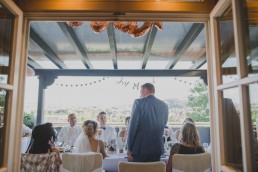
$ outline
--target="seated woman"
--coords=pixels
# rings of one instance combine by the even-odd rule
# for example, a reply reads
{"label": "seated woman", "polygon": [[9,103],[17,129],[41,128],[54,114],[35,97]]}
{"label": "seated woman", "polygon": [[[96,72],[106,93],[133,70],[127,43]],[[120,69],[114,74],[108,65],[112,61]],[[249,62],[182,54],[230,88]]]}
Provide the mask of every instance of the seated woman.
{"label": "seated woman", "polygon": [[54,143],[57,139],[55,131],[53,127],[52,123],[44,123],[46,124],[42,124],[35,127],[32,132],[32,143],[28,150],[30,154],[42,154],[50,152],[56,152],[58,156],[58,160],[61,164],[62,163],[62,159],[61,161],[59,150],[54,146]]}
{"label": "seated woman", "polygon": [[93,152],[97,152],[102,154],[103,158],[107,157],[104,147],[104,145],[103,141],[96,139],[98,125],[96,121],[90,120],[88,120],[84,122],[82,128],[83,128],[83,132],[79,135],[74,144],[73,153],[80,153]]}
{"label": "seated woman", "polygon": [[128,127],[130,120],[130,116],[129,116],[125,118],[125,124],[126,128],[122,130],[119,134],[119,137],[121,137],[123,142],[125,143],[127,139],[128,131]]}
{"label": "seated woman", "polygon": [[194,124],[190,122],[185,122],[180,130],[180,136],[179,134],[180,143],[177,143],[172,146],[170,153],[169,159],[167,165],[167,172],[171,172],[172,170],[172,159],[174,154],[192,154],[205,153],[204,148],[203,148],[198,135],[197,130]]}

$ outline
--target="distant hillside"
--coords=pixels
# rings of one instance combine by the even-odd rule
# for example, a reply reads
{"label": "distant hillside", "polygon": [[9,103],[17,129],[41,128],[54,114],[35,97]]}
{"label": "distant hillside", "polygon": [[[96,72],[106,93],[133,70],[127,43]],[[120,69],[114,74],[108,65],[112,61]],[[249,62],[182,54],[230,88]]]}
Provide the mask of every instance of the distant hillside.
{"label": "distant hillside", "polygon": [[[106,108],[94,106],[82,107],[65,108],[55,107],[49,108],[51,107],[46,107],[46,109],[44,112],[45,122],[62,123],[67,123],[67,117],[69,113],[75,113],[77,116],[77,121],[80,123],[84,121],[89,119],[93,120],[97,120],[97,116],[99,112],[103,111],[107,112],[107,118],[109,123],[115,124],[119,124],[123,125],[126,117],[131,115],[132,104],[128,105],[126,105],[114,107],[104,107]],[[187,101],[188,100],[174,99],[165,99],[164,101],[166,102],[169,108],[169,122],[182,122],[185,117],[185,115],[188,109],[186,105]],[[34,112],[28,112],[36,115],[36,111]]]}

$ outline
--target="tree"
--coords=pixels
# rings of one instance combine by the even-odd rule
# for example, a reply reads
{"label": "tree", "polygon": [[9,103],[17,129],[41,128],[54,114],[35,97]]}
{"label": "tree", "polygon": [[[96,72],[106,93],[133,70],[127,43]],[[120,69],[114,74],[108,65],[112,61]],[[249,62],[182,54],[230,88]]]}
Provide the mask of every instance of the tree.
{"label": "tree", "polygon": [[28,113],[30,112],[24,112],[23,121],[23,123],[27,126],[32,129],[34,127],[36,119],[34,114],[32,113],[34,112]]}
{"label": "tree", "polygon": [[190,108],[191,110],[188,112],[187,112],[186,116],[192,118],[194,121],[199,122],[209,122],[210,120],[209,110],[208,99],[208,87],[204,83],[198,82],[195,87],[194,87],[190,90],[191,94],[188,96],[188,100],[187,104]]}

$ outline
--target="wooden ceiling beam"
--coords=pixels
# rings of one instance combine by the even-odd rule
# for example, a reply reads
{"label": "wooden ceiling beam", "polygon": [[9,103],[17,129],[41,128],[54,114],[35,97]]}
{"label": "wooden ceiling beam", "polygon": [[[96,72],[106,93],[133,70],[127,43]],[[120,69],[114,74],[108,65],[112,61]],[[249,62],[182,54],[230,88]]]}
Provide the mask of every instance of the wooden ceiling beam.
{"label": "wooden ceiling beam", "polygon": [[157,27],[153,26],[151,30],[149,32],[148,37],[146,41],[145,47],[144,48],[144,52],[142,64],[142,69],[146,69],[145,68],[147,64],[147,62],[149,58],[151,51],[156,35],[157,31]]}
{"label": "wooden ceiling beam", "polygon": [[184,2],[162,1],[155,1],[157,0],[149,1],[109,1],[103,0],[93,1],[63,0],[54,1],[52,0],[18,0],[17,5],[25,12],[40,12],[58,11],[62,12],[67,11],[79,11],[114,12],[117,14],[123,15],[126,12],[166,12],[187,13],[189,12],[194,13],[198,13],[209,14],[215,5],[218,0],[203,0],[195,2]]}
{"label": "wooden ceiling beam", "polygon": [[185,36],[182,41],[177,48],[175,53],[174,55],[169,62],[166,67],[168,69],[173,69],[176,64],[180,59],[182,56],[190,46],[199,34],[203,29],[204,28],[204,24],[202,23],[194,23],[191,27],[188,32]]}
{"label": "wooden ceiling beam", "polygon": [[76,34],[72,27],[68,26],[65,22],[57,22],[60,28],[63,32],[65,34],[66,38],[68,41],[72,46],[77,55],[79,55],[80,58],[82,62],[87,69],[91,69],[92,67],[92,66],[89,59],[87,55],[87,51],[86,47],[83,47],[76,35]]}
{"label": "wooden ceiling beam", "polygon": [[112,61],[113,63],[114,69],[118,69],[117,62],[117,50],[116,43],[115,39],[114,28],[113,24],[109,24],[108,29],[107,27],[108,41],[109,39],[110,52],[112,57]]}
{"label": "wooden ceiling beam", "polygon": [[32,27],[30,30],[30,41],[34,43],[42,50],[44,55],[51,61],[59,68],[61,69],[65,69],[67,68],[63,61],[59,59],[59,58],[56,54],[47,44],[34,30]]}

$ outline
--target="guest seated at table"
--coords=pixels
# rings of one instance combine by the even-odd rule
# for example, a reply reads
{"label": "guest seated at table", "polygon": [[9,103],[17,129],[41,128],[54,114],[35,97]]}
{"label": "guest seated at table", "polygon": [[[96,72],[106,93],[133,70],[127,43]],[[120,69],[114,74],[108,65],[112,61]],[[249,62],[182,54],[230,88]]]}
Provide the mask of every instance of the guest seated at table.
{"label": "guest seated at table", "polygon": [[166,127],[164,128],[163,139],[164,143],[167,142],[171,141],[172,140],[170,136],[170,131],[168,127]]}
{"label": "guest seated at table", "polygon": [[59,150],[55,147],[54,143],[57,139],[55,131],[53,127],[52,123],[44,123],[46,124],[42,124],[35,127],[32,132],[32,143],[29,148],[29,150],[28,150],[30,154],[43,154],[51,152],[56,152],[57,156],[58,154],[58,159],[60,163],[62,163],[62,159],[61,161]]}
{"label": "guest seated at table", "polygon": [[126,127],[119,133],[119,137],[121,137],[124,144],[125,143],[126,143],[128,132],[128,127],[130,120],[130,116],[129,116],[125,118],[125,125]]}
{"label": "guest seated at table", "polygon": [[116,130],[112,127],[108,125],[107,124],[106,112],[100,112],[98,115],[97,119],[100,124],[100,128],[101,130],[99,131],[102,131],[101,134],[98,134],[98,139],[102,140],[107,143],[111,144],[111,142],[116,140],[117,136]]}
{"label": "guest seated at table", "polygon": [[97,122],[92,120],[88,120],[84,122],[82,128],[83,128],[83,132],[79,135],[74,144],[73,153],[80,153],[93,152],[97,152],[102,154],[103,158],[107,157],[104,147],[104,144],[102,140],[100,140],[96,139],[97,133],[98,129],[97,131],[98,126]]}
{"label": "guest seated at table", "polygon": [[[193,119],[188,117],[184,119],[183,124],[187,122],[193,123],[195,126],[195,123]],[[174,138],[179,141],[179,139],[180,129],[179,129],[175,131],[174,134]]]}
{"label": "guest seated at table", "polygon": [[58,135],[58,141],[64,143],[61,145],[68,146],[66,145],[73,146],[75,141],[79,135],[82,131],[82,127],[77,125],[76,115],[73,113],[72,113],[68,115],[68,119],[69,125],[63,126]]}
{"label": "guest seated at table", "polygon": [[165,126],[163,135],[164,149],[167,150],[168,149],[168,145],[172,140],[170,136],[170,131],[168,127],[166,127]]}
{"label": "guest seated at table", "polygon": [[21,153],[25,153],[27,151],[31,138],[32,129],[27,126],[24,124],[23,123],[22,130],[22,134],[21,149]]}
{"label": "guest seated at table", "polygon": [[180,136],[179,134],[180,143],[177,143],[172,146],[170,153],[169,159],[167,165],[167,172],[171,172],[172,170],[172,159],[174,154],[194,154],[203,153],[205,152],[203,147],[201,143],[200,142],[199,136],[197,132],[197,130],[194,124],[190,122],[185,122],[180,130]]}

